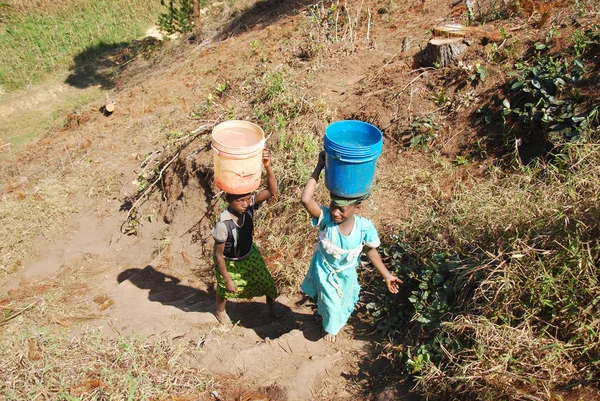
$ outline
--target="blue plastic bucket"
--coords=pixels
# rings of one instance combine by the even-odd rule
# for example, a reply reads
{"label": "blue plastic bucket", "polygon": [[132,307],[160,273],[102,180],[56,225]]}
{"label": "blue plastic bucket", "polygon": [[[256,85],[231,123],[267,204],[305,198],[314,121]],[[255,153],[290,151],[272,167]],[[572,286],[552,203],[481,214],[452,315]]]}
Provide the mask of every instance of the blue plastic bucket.
{"label": "blue plastic bucket", "polygon": [[324,148],[326,152],[325,165],[325,184],[328,190],[338,196],[348,198],[354,198],[368,194],[371,190],[375,175],[377,160],[382,151],[383,141],[383,134],[378,128],[371,124],[355,120],[343,120],[331,124],[325,129]]}

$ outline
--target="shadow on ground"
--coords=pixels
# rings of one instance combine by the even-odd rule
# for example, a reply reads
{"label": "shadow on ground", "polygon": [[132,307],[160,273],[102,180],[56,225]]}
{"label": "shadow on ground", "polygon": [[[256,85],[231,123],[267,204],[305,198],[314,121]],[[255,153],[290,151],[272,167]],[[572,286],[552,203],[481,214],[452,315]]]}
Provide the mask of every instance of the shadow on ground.
{"label": "shadow on ground", "polygon": [[350,382],[358,384],[365,399],[373,399],[374,401],[387,400],[410,401],[420,401],[417,391],[413,391],[414,383],[409,376],[403,373],[403,369],[385,356],[382,350],[382,333],[373,328],[361,315],[365,314],[364,306],[359,306],[348,322],[352,337],[363,341],[367,345],[362,349],[363,355],[358,363],[358,369],[342,373],[343,377]]}
{"label": "shadow on ground", "polygon": [[222,40],[232,36],[235,36],[254,29],[260,29],[270,25],[281,19],[298,14],[301,10],[310,5],[318,3],[316,0],[263,0],[255,4],[243,12],[229,23],[219,35],[218,38]]}
{"label": "shadow on ground", "polygon": [[70,69],[70,73],[65,82],[70,85],[79,88],[86,88],[92,86],[100,86],[104,89],[109,89],[113,87],[114,78],[118,68],[118,63],[116,58],[120,50],[125,48],[128,44],[124,42],[120,43],[102,43],[93,46],[89,46],[83,51],[75,56],[73,65]]}
{"label": "shadow on ground", "polygon": [[99,86],[103,89],[111,89],[114,85],[115,78],[131,61],[141,54],[151,51],[163,42],[153,37],[146,37],[140,40],[134,40],[130,42],[110,43],[101,42],[95,45],[89,46],[84,50],[74,57],[73,65],[70,69],[70,73],[64,82],[70,85],[79,88],[86,88],[92,86]]}
{"label": "shadow on ground", "polygon": [[[159,302],[164,305],[173,306],[187,312],[200,312],[215,313],[215,293],[213,289],[203,290],[182,284],[180,279],[157,270],[149,265],[142,269],[136,268],[124,270],[118,276],[116,280],[120,283],[127,280],[140,289],[149,290],[148,299],[153,302]],[[315,330],[316,325],[312,314],[309,309],[306,313],[297,312],[284,304],[284,315],[277,319],[271,315],[268,305],[264,302],[257,302],[253,300],[238,300],[227,302],[227,312],[232,320],[240,326],[254,330],[258,337],[274,339],[295,329],[302,330],[306,338],[311,341],[317,341],[320,337],[320,330]]]}

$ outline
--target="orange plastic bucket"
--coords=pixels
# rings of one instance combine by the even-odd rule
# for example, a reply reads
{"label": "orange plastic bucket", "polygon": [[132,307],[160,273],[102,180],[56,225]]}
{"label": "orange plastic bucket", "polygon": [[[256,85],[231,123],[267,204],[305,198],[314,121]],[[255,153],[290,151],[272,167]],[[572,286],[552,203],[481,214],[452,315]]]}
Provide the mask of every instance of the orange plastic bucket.
{"label": "orange plastic bucket", "polygon": [[265,140],[264,131],[257,125],[248,121],[230,120],[219,124],[213,128],[211,146],[214,152],[214,181],[216,186],[223,191],[233,194],[243,194],[251,192],[258,188],[261,180],[262,164],[262,156]]}

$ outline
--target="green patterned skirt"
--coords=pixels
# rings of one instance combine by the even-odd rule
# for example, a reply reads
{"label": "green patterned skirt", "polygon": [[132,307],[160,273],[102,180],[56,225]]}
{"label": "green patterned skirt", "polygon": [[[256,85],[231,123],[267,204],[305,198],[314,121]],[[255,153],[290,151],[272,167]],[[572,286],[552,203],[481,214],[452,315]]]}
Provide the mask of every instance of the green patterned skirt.
{"label": "green patterned skirt", "polygon": [[278,295],[274,281],[257,246],[253,243],[250,255],[245,259],[241,260],[225,260],[226,267],[228,272],[238,289],[238,293],[233,293],[226,290],[225,280],[215,267],[216,279],[217,283],[216,287],[216,291],[219,296],[223,298],[251,298],[261,296],[265,296],[275,299]]}

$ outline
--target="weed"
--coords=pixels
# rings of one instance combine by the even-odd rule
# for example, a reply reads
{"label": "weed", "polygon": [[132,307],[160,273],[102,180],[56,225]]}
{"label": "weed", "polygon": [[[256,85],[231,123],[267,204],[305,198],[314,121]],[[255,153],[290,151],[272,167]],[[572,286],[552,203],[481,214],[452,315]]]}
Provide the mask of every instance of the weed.
{"label": "weed", "polygon": [[219,96],[223,96],[225,92],[229,87],[227,83],[226,82],[224,83],[220,83],[216,85],[215,89],[218,95]]}
{"label": "weed", "polygon": [[251,56],[257,55],[260,47],[260,42],[257,40],[253,40],[251,43]]}
{"label": "weed", "polygon": [[475,86],[480,82],[482,83],[486,81],[489,74],[488,70],[484,67],[479,64],[475,64],[473,71],[469,76],[468,74],[467,81],[469,82],[474,86]]}
{"label": "weed", "polygon": [[587,117],[577,112],[573,99],[566,98],[563,94],[570,95],[567,91],[571,89],[573,84],[581,80],[586,71],[585,67],[578,59],[570,63],[563,59],[549,57],[537,60],[532,66],[519,63],[515,65],[516,69],[508,75],[514,77],[509,89],[517,96],[511,94],[510,98],[516,100],[512,104],[507,98],[503,102],[503,113],[506,122],[514,121],[518,123],[519,131],[515,134],[526,135],[541,128],[558,133],[566,140],[578,140],[582,131],[582,124]]}
{"label": "weed", "polygon": [[553,42],[556,37],[560,37],[560,31],[555,27],[551,27],[546,34],[544,40],[545,43],[549,44]]}
{"label": "weed", "polygon": [[266,75],[257,81],[256,98],[252,101],[255,105],[254,112],[256,116],[266,130],[274,129],[279,130],[285,129],[291,120],[306,112],[306,106],[301,96],[296,93],[297,89],[290,86],[288,74],[285,71],[279,70]]}
{"label": "weed", "polygon": [[573,43],[573,47],[575,55],[575,57],[580,58],[584,57],[592,48],[600,44],[600,25],[597,24],[592,26],[592,28],[585,31],[578,30],[573,33],[571,38]]}
{"label": "weed", "polygon": [[510,61],[518,59],[519,55],[521,51],[521,42],[516,38],[506,38],[504,42],[499,45],[495,43],[491,43],[491,49],[488,56],[488,60],[491,62],[497,62],[506,60]]}
{"label": "weed", "polygon": [[468,156],[457,155],[456,158],[456,163],[459,165],[467,165],[469,162],[470,161],[470,157]]}
{"label": "weed", "polygon": [[431,98],[435,104],[439,107],[443,107],[448,105],[449,101],[449,98],[447,93],[445,89],[441,89],[439,92],[435,91],[432,93]]}
{"label": "weed", "polygon": [[417,118],[410,124],[412,135],[410,139],[410,147],[419,150],[426,150],[428,142],[437,137],[437,132],[440,128],[436,121],[435,113],[427,116]]}

